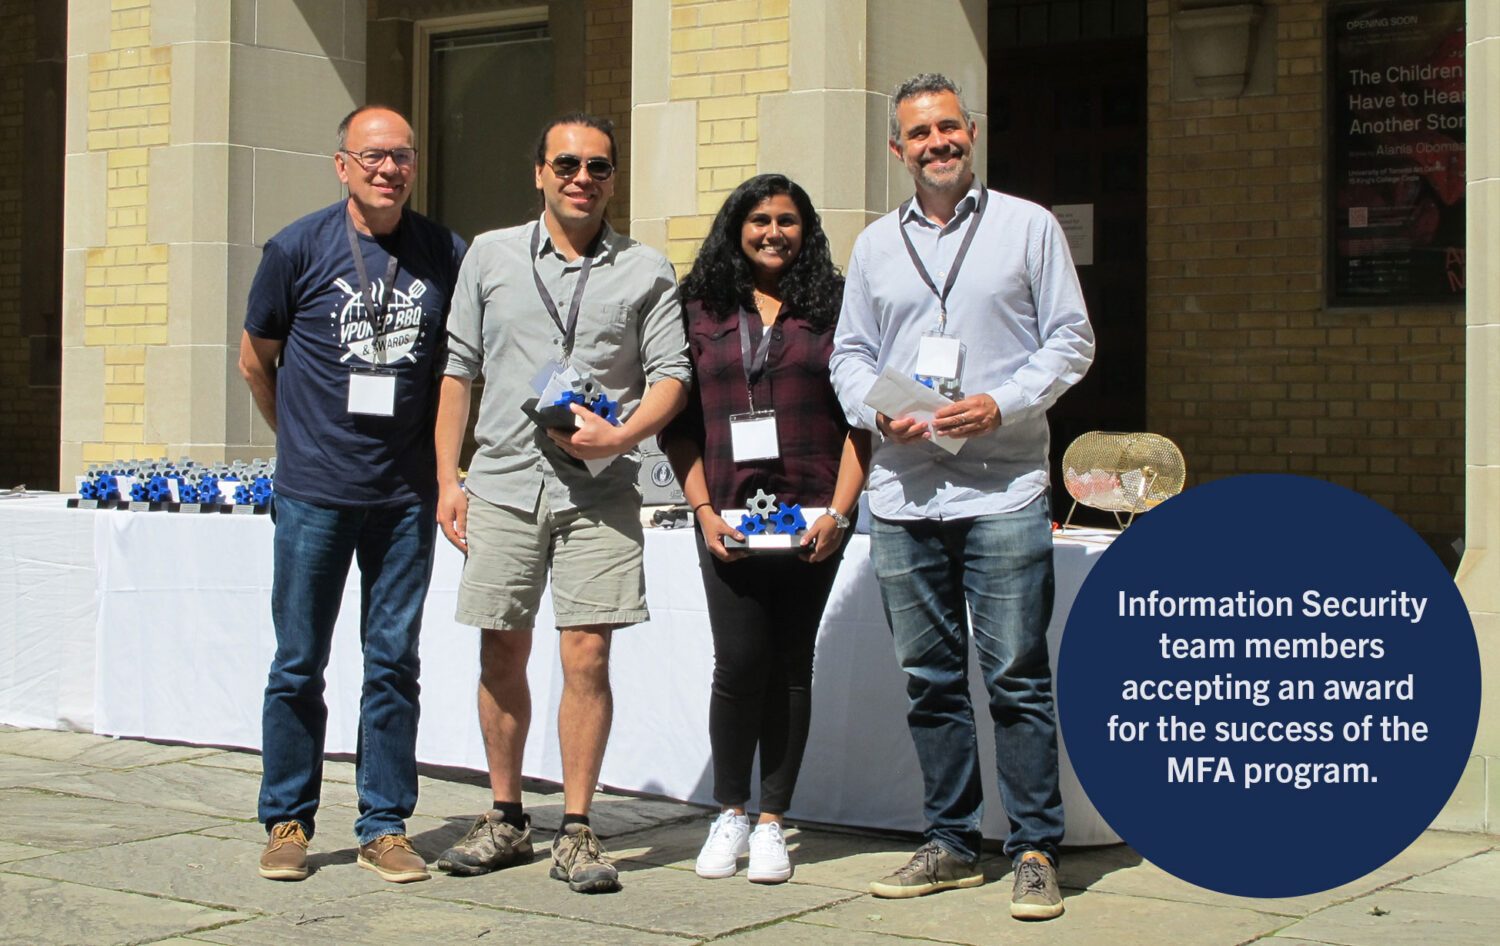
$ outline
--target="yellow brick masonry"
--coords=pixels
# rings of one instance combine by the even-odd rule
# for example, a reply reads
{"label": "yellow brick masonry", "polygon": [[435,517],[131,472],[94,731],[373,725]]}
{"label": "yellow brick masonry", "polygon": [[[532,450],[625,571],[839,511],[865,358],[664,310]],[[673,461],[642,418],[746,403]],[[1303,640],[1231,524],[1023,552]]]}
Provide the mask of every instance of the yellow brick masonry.
{"label": "yellow brick masonry", "polygon": [[1332,310],[1325,304],[1324,217],[1324,3],[1320,0],[1274,0],[1278,72],[1273,94],[1209,100],[1172,101],[1170,0],[1150,0],[1148,7],[1149,121],[1148,244],[1148,426],[1179,441],[1196,483],[1236,473],[1285,472],[1323,477],[1367,494],[1431,537],[1456,537],[1464,530],[1464,313],[1462,307]]}
{"label": "yellow brick masonry", "polygon": [[698,175],[698,214],[667,220],[668,256],[681,273],[687,270],[723,199],[739,183],[756,173],[759,94],[786,91],[789,87],[789,0],[673,0],[671,15],[670,98],[698,101],[697,153]]}
{"label": "yellow brick masonry", "polygon": [[169,143],[171,49],[149,47],[150,0],[111,0],[110,52],[92,54],[88,60],[87,150],[107,155],[105,245],[88,250],[85,263],[84,344],[104,348],[104,441],[82,444],[81,457],[84,462],[102,462],[118,458],[147,458],[163,455],[166,445],[144,442],[146,347],[167,343],[168,254],[166,245],[147,243],[148,174],[150,149]]}
{"label": "yellow brick masonry", "polygon": [[617,175],[615,193],[609,207],[609,222],[619,232],[628,234],[630,217],[629,173],[631,149],[631,35],[632,13],[631,0],[587,0],[585,35],[585,112],[611,119],[614,125],[621,174]]}

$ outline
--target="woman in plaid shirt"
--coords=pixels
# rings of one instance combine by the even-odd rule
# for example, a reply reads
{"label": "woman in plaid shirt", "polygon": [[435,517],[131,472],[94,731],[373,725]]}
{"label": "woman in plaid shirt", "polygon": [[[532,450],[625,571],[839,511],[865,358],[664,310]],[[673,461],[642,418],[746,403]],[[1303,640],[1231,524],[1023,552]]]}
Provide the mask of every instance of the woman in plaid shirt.
{"label": "woman in plaid shirt", "polygon": [[[747,851],[751,882],[780,883],[792,875],[780,824],[792,797],[809,730],[815,639],[843,550],[843,543],[866,476],[870,446],[867,432],[850,429],[829,380],[829,361],[843,287],[818,216],[803,188],[780,174],[763,174],[744,182],[725,200],[682,288],[696,384],[688,406],[660,437],[698,522],[699,553],[716,654],[709,716],[716,800],[723,807],[697,860],[697,873],[707,879],[733,876]],[[797,551],[779,554],[725,548],[725,536],[744,542],[737,515],[727,523],[720,511],[743,508],[761,491],[806,509],[831,510],[809,518]],[[760,812],[753,832],[747,813],[752,763],[758,747],[761,766]],[[752,414],[758,436],[735,451],[730,419]]]}

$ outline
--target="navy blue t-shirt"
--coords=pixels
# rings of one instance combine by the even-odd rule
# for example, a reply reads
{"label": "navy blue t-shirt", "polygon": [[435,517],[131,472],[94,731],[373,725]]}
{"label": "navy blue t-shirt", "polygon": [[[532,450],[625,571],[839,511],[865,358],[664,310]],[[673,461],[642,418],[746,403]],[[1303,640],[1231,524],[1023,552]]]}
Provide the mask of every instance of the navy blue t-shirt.
{"label": "navy blue t-shirt", "polygon": [[[406,210],[395,233],[377,238],[357,233],[368,278],[386,309],[380,347],[372,344],[371,321],[364,313],[359,277],[345,232],[346,203],[342,201],[290,224],[267,242],[249,297],[244,329],[252,336],[285,341],[277,381],[277,451],[276,490],[295,499],[326,505],[404,505],[436,497],[433,433],[438,377],[445,357],[446,319],[465,244],[458,236],[413,211]],[[396,374],[394,414],[389,417],[352,413],[347,408],[351,370],[377,368]],[[385,286],[384,279],[392,253],[400,263],[392,286]]]}

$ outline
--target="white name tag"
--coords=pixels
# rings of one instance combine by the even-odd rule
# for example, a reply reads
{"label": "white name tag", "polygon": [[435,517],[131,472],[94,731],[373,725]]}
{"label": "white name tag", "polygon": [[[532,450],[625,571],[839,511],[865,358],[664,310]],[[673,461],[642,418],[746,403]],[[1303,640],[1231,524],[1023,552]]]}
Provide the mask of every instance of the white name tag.
{"label": "white name tag", "polygon": [[956,379],[959,375],[962,350],[962,343],[956,336],[933,334],[926,334],[920,339],[914,374],[921,376],[939,379]]}
{"label": "white name tag", "polygon": [[392,373],[383,373],[352,371],[350,375],[348,402],[349,413],[393,417],[396,386],[396,375]]}
{"label": "white name tag", "polygon": [[775,415],[774,410],[730,416],[730,428],[734,463],[738,463],[777,458],[779,453]]}

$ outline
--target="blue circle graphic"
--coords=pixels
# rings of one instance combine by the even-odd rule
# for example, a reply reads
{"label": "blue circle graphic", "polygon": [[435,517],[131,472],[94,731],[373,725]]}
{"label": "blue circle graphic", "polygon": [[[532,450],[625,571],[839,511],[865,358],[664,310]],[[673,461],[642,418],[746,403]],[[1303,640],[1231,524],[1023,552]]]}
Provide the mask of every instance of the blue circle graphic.
{"label": "blue circle graphic", "polygon": [[1106,822],[1143,857],[1183,880],[1230,895],[1288,898],[1326,890],[1368,874],[1399,853],[1427,828],[1451,794],[1472,751],[1480,703],[1480,666],[1473,624],[1451,577],[1421,539],[1394,515],[1363,496],[1328,482],[1293,476],[1256,474],[1196,486],[1135,520],[1091,570],[1071,609],[1057,662],[1057,697],[1061,730],[1079,782]]}

